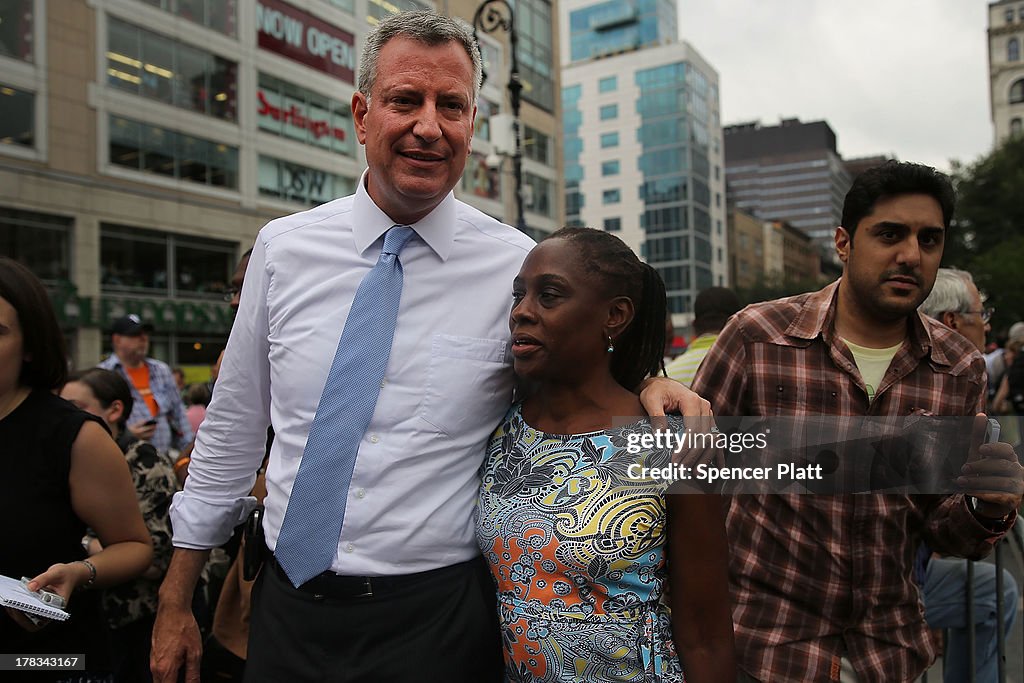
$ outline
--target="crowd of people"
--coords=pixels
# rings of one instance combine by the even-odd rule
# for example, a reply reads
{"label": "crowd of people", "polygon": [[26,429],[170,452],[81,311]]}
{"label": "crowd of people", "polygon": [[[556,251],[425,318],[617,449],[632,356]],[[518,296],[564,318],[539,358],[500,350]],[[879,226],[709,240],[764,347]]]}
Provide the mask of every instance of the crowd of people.
{"label": "crowd of people", "polygon": [[[538,681],[563,682],[913,681],[937,656],[929,625],[949,628],[947,682],[967,680],[959,637],[978,632],[977,680],[993,680],[997,643],[1013,622],[1016,584],[996,595],[994,568],[975,575],[976,624],[954,609],[964,587],[962,558],[981,559],[1014,526],[1024,490],[1024,473],[1012,443],[982,443],[987,413],[1016,408],[1022,325],[1001,354],[982,355],[990,314],[966,272],[938,268],[956,200],[948,178],[926,166],[891,162],[861,174],[847,195],[835,242],[843,277],[819,291],[744,307],[728,288],[705,289],[694,302],[696,339],[665,369],[667,299],[661,277],[614,235],[586,228],[563,228],[540,243],[453,198],[470,149],[482,68],[479,48],[467,25],[430,12],[406,12],[383,21],[366,37],[351,111],[368,166],[353,194],[267,224],[231,280],[236,316],[211,397],[196,387],[186,408],[173,370],[148,355],[150,326],[133,313],[113,323],[111,356],[68,377],[62,338],[45,291],[25,267],[0,256],[0,431],[12,493],[0,498],[0,514],[15,520],[0,547],[0,572],[61,594],[72,617],[63,623],[36,622],[12,607],[0,621],[2,649],[26,654],[85,653],[87,670],[46,673],[59,681]],[[976,417],[953,493],[723,495],[718,488],[685,486],[648,472],[722,462],[726,455],[711,447],[634,446],[663,429],[714,436],[730,430],[728,417],[912,415]],[[197,600],[214,549],[228,549],[221,588]],[[993,616],[1001,598],[1011,615],[1000,624]]]}

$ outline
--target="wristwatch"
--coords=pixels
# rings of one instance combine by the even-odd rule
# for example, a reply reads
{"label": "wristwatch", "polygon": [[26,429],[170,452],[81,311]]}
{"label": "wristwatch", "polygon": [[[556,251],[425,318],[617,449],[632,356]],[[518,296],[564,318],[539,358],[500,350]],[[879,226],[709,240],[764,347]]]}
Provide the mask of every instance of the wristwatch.
{"label": "wristwatch", "polygon": [[983,525],[994,531],[1000,532],[1008,529],[1010,518],[1012,513],[1009,512],[1001,518],[993,518],[984,516],[977,512],[978,499],[974,496],[965,496],[968,508],[974,517]]}

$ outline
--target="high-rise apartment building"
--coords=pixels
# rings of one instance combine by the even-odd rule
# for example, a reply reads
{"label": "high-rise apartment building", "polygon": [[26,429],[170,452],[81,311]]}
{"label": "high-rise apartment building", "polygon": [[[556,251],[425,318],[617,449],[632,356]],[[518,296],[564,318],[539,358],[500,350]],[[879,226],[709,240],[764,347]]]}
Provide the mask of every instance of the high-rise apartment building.
{"label": "high-rise apartment building", "polygon": [[811,237],[824,255],[834,258],[833,237],[835,228],[840,222],[844,197],[852,181],[836,148],[836,135],[825,121],[803,123],[795,119],[783,119],[777,126],[763,126],[756,122],[726,126],[724,130],[726,177],[730,201],[738,208],[765,220],[778,220],[787,222]]}
{"label": "high-rise apartment building", "polygon": [[1000,0],[989,4],[988,40],[989,50],[990,100],[996,146],[1009,137],[1024,134],[1024,59],[1021,54],[1024,49],[1024,0]]}
{"label": "high-rise apartment building", "polygon": [[[458,0],[436,4],[415,0],[0,0],[0,252],[25,262],[49,286],[76,365],[94,365],[107,347],[109,323],[126,312],[137,312],[154,325],[153,354],[169,363],[204,368],[214,361],[225,342],[232,316],[222,296],[238,259],[266,221],[352,192],[366,165],[361,146],[356,143],[350,109],[358,57],[367,32],[383,18],[402,9],[431,8],[472,21],[478,3]],[[530,189],[524,217],[530,230],[549,232],[562,222],[555,141],[558,124],[557,15],[549,0],[516,0],[520,63],[523,82],[524,178]],[[489,75],[481,96],[472,156],[456,194],[489,214],[515,225],[511,163],[495,169],[484,162],[491,150],[489,118],[508,111],[509,37],[502,33],[481,37]]]}
{"label": "high-rise apartment building", "polygon": [[725,231],[724,177],[717,73],[692,46],[676,39],[676,3],[664,0],[616,0],[605,2],[570,0],[561,3],[562,108],[567,222],[613,231],[662,274],[677,327],[688,323],[695,293],[709,286],[728,284],[727,241]]}

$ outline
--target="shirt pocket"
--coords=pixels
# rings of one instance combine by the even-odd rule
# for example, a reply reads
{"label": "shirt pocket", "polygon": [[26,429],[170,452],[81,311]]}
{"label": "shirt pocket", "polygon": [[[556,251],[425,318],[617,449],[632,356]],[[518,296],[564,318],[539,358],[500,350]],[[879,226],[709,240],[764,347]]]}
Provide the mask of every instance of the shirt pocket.
{"label": "shirt pocket", "polygon": [[496,425],[510,404],[513,379],[509,341],[442,334],[433,336],[424,401],[421,406],[420,417],[441,432],[448,435],[457,434],[467,426],[478,427],[483,419],[488,426]]}

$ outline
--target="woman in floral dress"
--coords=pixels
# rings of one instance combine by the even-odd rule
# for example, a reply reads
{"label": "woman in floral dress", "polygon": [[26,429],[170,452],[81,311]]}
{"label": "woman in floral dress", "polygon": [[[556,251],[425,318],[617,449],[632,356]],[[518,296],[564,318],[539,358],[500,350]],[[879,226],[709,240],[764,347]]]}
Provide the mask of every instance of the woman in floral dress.
{"label": "woman in floral dress", "polygon": [[[725,532],[720,498],[708,495],[667,495],[671,477],[648,470],[669,468],[673,453],[667,448],[650,448],[655,431],[633,390],[662,367],[666,294],[660,277],[617,238],[601,231],[573,228],[557,232],[532,250],[514,283],[510,323],[516,374],[532,388],[527,398],[511,409],[489,442],[477,515],[477,538],[497,582],[507,681],[583,682],[602,681],[733,683],[735,674]],[[669,417],[667,427],[676,433],[684,429],[682,418]]]}

